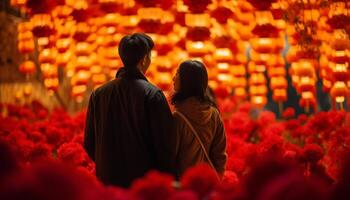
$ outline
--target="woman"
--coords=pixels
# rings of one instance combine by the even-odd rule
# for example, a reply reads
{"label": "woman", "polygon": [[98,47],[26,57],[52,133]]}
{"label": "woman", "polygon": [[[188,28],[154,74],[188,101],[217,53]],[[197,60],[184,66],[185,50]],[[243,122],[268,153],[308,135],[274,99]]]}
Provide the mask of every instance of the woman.
{"label": "woman", "polygon": [[181,63],[173,80],[175,93],[172,98],[172,103],[175,107],[174,115],[175,125],[178,140],[177,143],[177,163],[180,175],[189,167],[201,162],[205,162],[209,164],[215,169],[219,176],[222,176],[225,170],[225,166],[227,157],[226,152],[226,139],[224,127],[218,111],[215,104],[210,99],[207,93],[208,85],[208,76],[205,65],[198,61],[190,60]]}

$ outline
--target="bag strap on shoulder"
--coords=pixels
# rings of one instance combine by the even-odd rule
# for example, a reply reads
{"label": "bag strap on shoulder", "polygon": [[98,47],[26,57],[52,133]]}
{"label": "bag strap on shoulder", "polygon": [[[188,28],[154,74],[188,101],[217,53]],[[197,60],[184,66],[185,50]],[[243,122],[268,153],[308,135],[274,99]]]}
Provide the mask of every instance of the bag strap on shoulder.
{"label": "bag strap on shoulder", "polygon": [[[210,165],[216,173],[216,169],[209,156],[201,139],[198,134],[198,133],[194,128],[187,118],[187,117],[184,116],[181,112],[177,111],[174,112],[174,113],[181,117],[185,122],[191,130],[195,136],[201,147]],[[217,173],[215,174],[219,177]]]}

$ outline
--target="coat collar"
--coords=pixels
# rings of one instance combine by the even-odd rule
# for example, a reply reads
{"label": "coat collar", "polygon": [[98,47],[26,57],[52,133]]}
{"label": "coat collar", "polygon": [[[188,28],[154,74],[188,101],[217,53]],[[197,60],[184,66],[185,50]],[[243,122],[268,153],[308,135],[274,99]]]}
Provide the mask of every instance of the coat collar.
{"label": "coat collar", "polygon": [[116,78],[120,78],[137,79],[141,79],[147,81],[148,81],[144,74],[138,69],[136,68],[129,68],[123,67],[119,69],[116,75]]}

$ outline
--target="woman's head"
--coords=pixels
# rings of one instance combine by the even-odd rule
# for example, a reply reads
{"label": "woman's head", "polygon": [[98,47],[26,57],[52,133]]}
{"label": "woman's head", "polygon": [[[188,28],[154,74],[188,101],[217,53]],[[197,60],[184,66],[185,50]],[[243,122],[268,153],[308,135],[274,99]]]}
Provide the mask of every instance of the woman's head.
{"label": "woman's head", "polygon": [[173,80],[174,82],[174,86],[175,94],[173,95],[172,102],[174,104],[180,103],[182,101],[190,97],[195,97],[201,101],[207,101],[207,97],[206,93],[208,85],[208,76],[206,68],[203,63],[193,60],[189,60],[181,63]]}

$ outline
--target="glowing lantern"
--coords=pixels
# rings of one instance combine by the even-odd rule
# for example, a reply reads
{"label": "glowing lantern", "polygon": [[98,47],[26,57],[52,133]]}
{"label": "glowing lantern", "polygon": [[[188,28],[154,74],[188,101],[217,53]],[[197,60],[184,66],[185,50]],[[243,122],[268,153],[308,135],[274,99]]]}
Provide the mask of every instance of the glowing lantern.
{"label": "glowing lantern", "polygon": [[264,74],[260,73],[253,73],[255,74],[251,74],[249,81],[249,84],[252,85],[265,85],[267,81],[266,80],[266,76],[265,78]]}
{"label": "glowing lantern", "polygon": [[236,88],[234,89],[234,93],[235,97],[236,97],[240,99],[245,99],[247,97],[247,93],[245,88],[239,87],[241,88]]}
{"label": "glowing lantern", "polygon": [[202,56],[208,53],[210,53],[213,48],[212,44],[210,42],[206,41],[187,41],[186,44],[186,48],[189,54],[193,56]]}
{"label": "glowing lantern", "polygon": [[272,90],[279,89],[286,89],[288,85],[287,82],[287,81],[284,77],[280,76],[276,76],[278,77],[272,77],[270,80],[270,87]]}
{"label": "glowing lantern", "polygon": [[294,69],[296,70],[295,72],[297,76],[301,77],[305,77],[316,78],[315,70],[314,67],[313,63],[308,60],[300,60],[300,61],[296,63],[292,63],[292,65],[295,65]]}
{"label": "glowing lantern", "polygon": [[347,85],[343,82],[338,81],[336,82],[335,82],[331,90],[330,89],[330,94],[332,98],[336,103],[340,103],[341,104],[345,102],[345,100],[349,95],[349,91]]}
{"label": "glowing lantern", "polygon": [[17,28],[18,30],[18,46],[17,46],[20,53],[24,54],[33,52],[34,50],[34,42],[33,33],[31,32],[32,28],[32,24],[29,22],[22,22],[24,23],[19,23]]}
{"label": "glowing lantern", "polygon": [[88,83],[91,76],[91,73],[88,71],[80,70],[82,71],[78,71],[72,78],[71,83],[73,85],[87,85],[87,83]]}
{"label": "glowing lantern", "polygon": [[230,49],[226,48],[219,48],[215,50],[214,55],[214,59],[219,62],[231,62],[233,59],[233,55]]}
{"label": "glowing lantern", "polygon": [[71,46],[72,42],[73,42],[72,39],[68,37],[69,38],[61,38],[56,41],[56,47],[59,53],[63,53],[67,51]]}
{"label": "glowing lantern", "polygon": [[36,66],[34,62],[30,61],[26,61],[22,63],[19,68],[19,71],[24,74],[31,74],[35,73],[36,69]]}
{"label": "glowing lantern", "polygon": [[20,53],[24,54],[33,52],[35,47],[34,46],[34,41],[30,40],[25,40],[27,41],[20,41],[18,44],[18,49]]}
{"label": "glowing lantern", "polygon": [[252,97],[255,96],[264,96],[266,95],[268,90],[266,86],[264,85],[259,85],[257,86],[250,86],[249,91],[249,92]]}
{"label": "glowing lantern", "polygon": [[107,80],[107,78],[105,74],[94,74],[91,79],[95,87],[95,89],[106,82]]}
{"label": "glowing lantern", "polygon": [[75,67],[75,71],[78,72],[82,70],[89,70],[89,69],[91,65],[91,59],[87,56],[79,56],[76,58]]}
{"label": "glowing lantern", "polygon": [[72,57],[72,52],[70,51],[66,51],[68,52],[58,54],[56,60],[57,65],[61,67],[62,67],[66,66],[69,61],[70,61]]}
{"label": "glowing lantern", "polygon": [[234,77],[232,80],[232,84],[231,82],[232,87],[237,88],[245,88],[247,85],[247,81],[245,77]]}
{"label": "glowing lantern", "polygon": [[59,82],[58,78],[46,78],[48,79],[44,79],[44,84],[47,89],[53,91],[57,91],[59,86]]}
{"label": "glowing lantern", "polygon": [[76,85],[72,87],[72,89],[71,96],[78,102],[82,102],[84,98],[83,98],[85,93],[87,90],[87,86],[85,85]]}
{"label": "glowing lantern", "polygon": [[334,81],[338,81],[347,82],[350,78],[350,70],[348,68],[348,64],[333,64],[335,65],[331,67],[332,69],[332,76]]}
{"label": "glowing lantern", "polygon": [[250,100],[253,105],[260,108],[260,107],[264,107],[262,106],[266,105],[267,101],[267,97],[265,96],[251,96],[250,99],[252,100]]}
{"label": "glowing lantern", "polygon": [[47,78],[56,78],[58,75],[57,66],[49,63],[44,63],[40,65],[41,70],[44,78],[46,79]]}
{"label": "glowing lantern", "polygon": [[42,63],[55,63],[56,61],[57,52],[53,49],[44,49],[40,52],[39,57],[39,62]]}
{"label": "glowing lantern", "polygon": [[91,45],[89,43],[85,42],[78,42],[75,47],[75,54],[78,56],[87,56],[91,54],[92,50]]}
{"label": "glowing lantern", "polygon": [[69,17],[73,10],[72,8],[66,5],[62,5],[60,6],[56,6],[54,10],[52,12],[52,16],[56,18],[63,19],[67,19]]}
{"label": "glowing lantern", "polygon": [[285,102],[287,99],[287,90],[285,89],[276,89],[272,91],[274,92],[273,93],[272,97],[274,101],[279,102]]}

